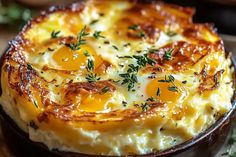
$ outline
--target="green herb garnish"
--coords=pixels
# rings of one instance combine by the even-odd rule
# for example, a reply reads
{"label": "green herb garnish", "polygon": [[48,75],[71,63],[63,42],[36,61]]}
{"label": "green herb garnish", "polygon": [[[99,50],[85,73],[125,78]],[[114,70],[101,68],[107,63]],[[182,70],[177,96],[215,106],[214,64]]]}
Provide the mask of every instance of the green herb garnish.
{"label": "green herb garnish", "polygon": [[33,70],[32,65],[28,63],[27,64],[27,69],[29,70]]}
{"label": "green herb garnish", "polygon": [[154,53],[158,51],[158,49],[149,49],[148,52],[150,53]]}
{"label": "green herb garnish", "polygon": [[159,86],[156,93],[157,96],[160,96],[161,92]]}
{"label": "green herb garnish", "polygon": [[128,73],[137,72],[138,72],[139,68],[139,66],[135,66],[134,64],[129,64],[128,67],[129,67],[127,71]]}
{"label": "green herb garnish", "polygon": [[134,58],[131,56],[116,56],[119,58]]}
{"label": "green herb garnish", "polygon": [[36,101],[34,100],[33,102],[36,108],[38,108],[38,105]]}
{"label": "green herb garnish", "polygon": [[169,31],[165,33],[167,34],[167,35],[171,37],[177,35],[177,32],[171,31]]}
{"label": "green herb garnish", "polygon": [[138,30],[139,26],[140,25],[135,24],[130,26],[127,28],[133,30]]}
{"label": "green herb garnish", "polygon": [[149,105],[146,103],[142,103],[140,106],[143,112],[147,111],[149,109]]}
{"label": "green herb garnish", "polygon": [[128,86],[128,91],[129,91],[134,88],[135,83],[139,82],[138,81],[136,74],[132,73],[122,73],[124,74],[119,74],[119,76],[123,78],[123,80],[121,84],[124,85],[122,84],[127,84]]}
{"label": "green herb garnish", "polygon": [[172,58],[172,53],[174,49],[172,48],[170,48],[170,49],[166,51],[164,55],[164,59],[169,60],[173,59]]}
{"label": "green herb garnish", "polygon": [[137,36],[140,37],[145,37],[146,36],[145,32],[141,31],[139,32],[138,32]]}
{"label": "green herb garnish", "polygon": [[136,34],[138,38],[139,37],[145,37],[146,35],[144,31],[143,32],[139,25],[135,24],[128,27],[128,29],[130,29],[138,33]]}
{"label": "green herb garnish", "polygon": [[88,74],[87,74],[85,78],[86,78],[86,80],[90,83],[95,82],[101,79],[98,77],[97,78],[97,74],[90,73]]}
{"label": "green herb garnish", "polygon": [[99,20],[97,18],[96,20],[92,20],[90,24],[91,25],[92,25],[98,22]]}
{"label": "green herb garnish", "polygon": [[118,51],[119,49],[117,46],[113,45],[112,46],[113,48]]}
{"label": "green herb garnish", "polygon": [[58,38],[60,33],[61,33],[61,31],[57,31],[53,30],[51,34],[51,38],[54,39],[54,38]]}
{"label": "green herb garnish", "polygon": [[89,57],[90,55],[88,51],[87,50],[83,50],[85,51],[83,52],[86,57]]}
{"label": "green herb garnish", "polygon": [[110,88],[111,87],[107,86],[103,88],[99,94],[104,94],[108,92],[109,90],[110,92]]}
{"label": "green herb garnish", "polygon": [[152,102],[156,101],[156,99],[152,97],[150,97],[145,101],[149,101]]}
{"label": "green herb garnish", "polygon": [[160,82],[171,83],[172,85],[173,86],[169,86],[168,89],[170,91],[174,92],[178,92],[178,88],[175,84],[175,82],[174,84],[175,79],[173,75],[168,75],[168,79],[165,74],[165,79],[158,80],[158,82]]}
{"label": "green herb garnish", "polygon": [[146,64],[148,64],[152,66],[155,65],[156,62],[147,56],[147,54],[143,54],[145,55],[139,55],[141,56],[134,55],[133,58],[135,58],[137,60],[137,64],[142,67],[146,67]]}
{"label": "green herb garnish", "polygon": [[175,86],[171,86],[167,88],[169,89],[167,90],[174,92],[178,92],[177,87]]}
{"label": "green herb garnish", "polygon": [[94,37],[94,38],[98,39],[101,38],[105,38],[105,37],[101,35],[101,31],[95,31],[93,35]]}
{"label": "green herb garnish", "polygon": [[72,50],[78,50],[82,47],[79,46],[86,44],[86,40],[82,38],[88,35],[90,34],[86,32],[86,24],[84,27],[80,32],[77,37],[77,43],[75,43],[65,44]]}
{"label": "green herb garnish", "polygon": [[88,59],[87,64],[87,69],[88,71],[92,71],[94,68],[94,61],[90,59]]}

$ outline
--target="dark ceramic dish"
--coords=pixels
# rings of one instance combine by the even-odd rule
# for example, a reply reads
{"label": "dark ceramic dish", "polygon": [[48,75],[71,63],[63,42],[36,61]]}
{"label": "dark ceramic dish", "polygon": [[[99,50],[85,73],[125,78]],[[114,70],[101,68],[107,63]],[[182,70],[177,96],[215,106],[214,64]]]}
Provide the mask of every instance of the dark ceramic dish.
{"label": "dark ceramic dish", "polygon": [[[222,117],[214,124],[209,128],[194,138],[183,143],[166,150],[158,152],[154,152],[149,154],[143,155],[127,155],[129,156],[152,157],[164,157],[168,156],[181,157],[206,157],[215,156],[220,149],[224,144],[230,131],[236,108],[236,96],[235,91],[232,100],[232,106],[231,110]],[[0,116],[3,134],[8,145],[14,156],[15,157],[97,157],[102,155],[92,155],[76,153],[68,152],[61,152],[57,150],[53,150],[51,151],[43,144],[31,141],[26,133],[21,130],[9,116],[5,113],[0,106]],[[53,12],[59,10],[63,10],[63,8],[54,8],[47,13]],[[235,89],[236,81],[236,75],[234,72],[234,80],[233,84]],[[232,66],[236,69],[236,65],[232,58]],[[35,21],[31,21],[26,25],[28,26]],[[3,57],[1,57],[0,68],[2,63]],[[27,27],[20,33],[24,32]],[[15,40],[19,39],[17,36]]]}

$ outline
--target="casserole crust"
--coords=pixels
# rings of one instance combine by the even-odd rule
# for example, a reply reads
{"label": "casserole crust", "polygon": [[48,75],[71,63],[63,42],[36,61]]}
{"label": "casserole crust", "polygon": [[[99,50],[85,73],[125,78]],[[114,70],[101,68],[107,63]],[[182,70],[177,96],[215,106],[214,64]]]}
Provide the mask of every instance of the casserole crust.
{"label": "casserole crust", "polygon": [[23,130],[28,133],[31,140],[45,144],[49,149],[90,154],[121,155],[134,154],[144,154],[169,148],[194,137],[208,128],[231,108],[231,98],[233,94],[231,60],[225,54],[223,43],[210,24],[196,24],[192,22],[193,9],[160,3],[142,3],[134,1],[86,1],[77,3],[65,8],[59,8],[53,7],[28,23],[17,37],[10,43],[10,47],[4,58],[1,75],[2,93],[0,100],[3,109],[17,124]]}

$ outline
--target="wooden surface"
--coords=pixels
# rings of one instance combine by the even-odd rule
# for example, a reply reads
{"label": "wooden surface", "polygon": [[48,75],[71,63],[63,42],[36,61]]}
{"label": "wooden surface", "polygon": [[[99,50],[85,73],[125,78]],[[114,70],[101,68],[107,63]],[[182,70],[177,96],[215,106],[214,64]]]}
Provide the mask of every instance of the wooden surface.
{"label": "wooden surface", "polygon": [[[8,42],[15,36],[15,34],[4,30],[0,28],[0,54],[4,52],[7,47]],[[236,59],[236,37],[224,35],[221,36],[224,38],[226,50],[228,51],[235,52],[233,54]],[[2,132],[0,128],[0,157],[16,157],[18,156],[14,156],[9,152],[11,152],[8,148],[5,142],[4,141],[4,137],[2,136]],[[220,157],[222,153],[226,151],[225,149],[226,147],[225,145],[222,150],[218,153],[218,157]]]}

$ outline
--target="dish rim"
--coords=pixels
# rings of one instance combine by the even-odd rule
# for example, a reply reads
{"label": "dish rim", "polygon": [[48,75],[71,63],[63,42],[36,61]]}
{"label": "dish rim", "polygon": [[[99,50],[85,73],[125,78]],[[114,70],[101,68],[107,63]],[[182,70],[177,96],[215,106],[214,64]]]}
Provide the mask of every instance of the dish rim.
{"label": "dish rim", "polygon": [[[234,69],[233,74],[233,83],[234,91],[233,96],[231,99],[232,108],[207,129],[196,136],[186,141],[162,151],[158,151],[137,156],[144,157],[161,157],[165,156],[174,155],[185,151],[193,147],[210,136],[223,125],[230,122],[232,117],[236,111],[236,62],[231,53],[225,51],[226,57],[229,55],[231,60],[231,65]],[[2,71],[2,65],[5,57],[11,49],[15,46],[19,46],[24,40],[24,33],[29,29],[30,29],[33,23],[39,23],[45,18],[51,14],[55,12],[67,11],[78,12],[83,6],[83,1],[85,0],[81,0],[77,2],[70,5],[60,6],[52,6],[47,10],[42,12],[38,16],[33,18],[27,22],[14,39],[9,42],[8,47],[0,56],[0,74]],[[6,114],[1,105],[0,106],[0,114],[1,118],[5,120],[15,131],[19,136],[24,138],[24,139],[32,144],[36,147],[39,147],[53,154],[58,155],[63,155],[69,154],[73,157],[82,156],[95,157],[99,156],[104,157],[115,157],[117,156],[102,155],[86,154],[74,152],[67,152],[56,150],[49,150],[45,144],[33,141],[29,139],[28,134],[18,127],[18,125]],[[2,88],[0,83],[0,96],[2,93]],[[182,7],[177,5],[175,6]]]}

